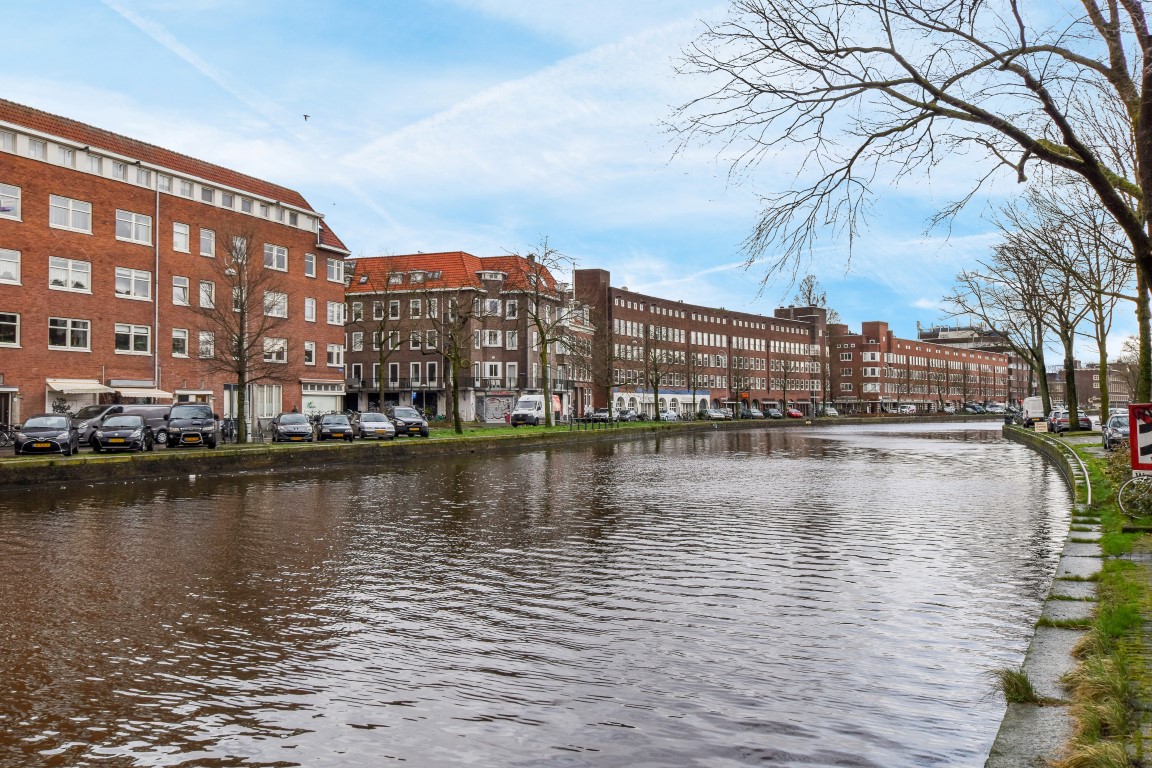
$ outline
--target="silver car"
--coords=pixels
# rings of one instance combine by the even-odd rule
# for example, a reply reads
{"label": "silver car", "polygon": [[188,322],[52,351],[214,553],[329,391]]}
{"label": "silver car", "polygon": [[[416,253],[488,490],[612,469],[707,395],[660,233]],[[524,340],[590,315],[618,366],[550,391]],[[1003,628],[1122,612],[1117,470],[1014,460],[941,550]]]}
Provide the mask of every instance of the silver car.
{"label": "silver car", "polygon": [[362,439],[374,438],[379,439],[393,439],[396,434],[396,430],[391,420],[383,413],[368,412],[360,414],[355,432],[356,436]]}

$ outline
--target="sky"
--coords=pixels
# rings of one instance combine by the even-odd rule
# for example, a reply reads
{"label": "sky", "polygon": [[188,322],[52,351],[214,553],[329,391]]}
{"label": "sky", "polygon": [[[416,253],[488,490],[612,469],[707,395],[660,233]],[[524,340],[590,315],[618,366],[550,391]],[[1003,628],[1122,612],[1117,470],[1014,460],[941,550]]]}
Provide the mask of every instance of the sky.
{"label": "sky", "polygon": [[[579,267],[608,269],[614,285],[670,299],[764,314],[792,302],[795,291],[788,278],[767,278],[756,265],[746,269],[741,244],[753,228],[761,197],[788,187],[796,170],[783,158],[734,181],[721,147],[697,146],[680,152],[667,126],[675,107],[702,93],[705,82],[675,73],[675,61],[706,23],[726,17],[727,3],[699,0],[439,0],[59,0],[48,7],[35,0],[5,2],[5,98],[118,132],[301,191],[356,256],[461,250],[482,256],[529,252],[544,239]],[[862,236],[851,244],[829,231],[808,266],[846,323],[885,319],[898,336],[915,338],[916,326],[954,323],[940,306],[958,271],[987,255],[992,244],[991,205],[1020,191],[1012,185],[994,189],[968,207],[949,232],[925,231],[931,213],[967,190],[976,171],[958,162],[912,184],[881,189]]]}

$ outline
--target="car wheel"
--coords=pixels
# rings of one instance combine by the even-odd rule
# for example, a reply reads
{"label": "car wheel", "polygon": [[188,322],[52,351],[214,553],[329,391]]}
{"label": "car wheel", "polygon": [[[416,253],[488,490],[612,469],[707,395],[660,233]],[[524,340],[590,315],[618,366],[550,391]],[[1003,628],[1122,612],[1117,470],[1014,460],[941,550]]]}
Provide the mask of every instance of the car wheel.
{"label": "car wheel", "polygon": [[210,449],[217,449],[217,440],[213,438],[213,439],[207,441],[207,447]]}
{"label": "car wheel", "polygon": [[67,457],[72,455],[72,447],[70,443],[61,449],[61,452],[63,456]]}
{"label": "car wheel", "polygon": [[90,444],[91,447],[94,452],[98,453],[102,452],[102,447],[96,439],[93,439]]}
{"label": "car wheel", "polygon": [[167,431],[161,431],[156,434],[154,438],[153,445],[166,445],[167,441]]}
{"label": "car wheel", "polygon": [[427,428],[420,430],[420,435],[425,438],[429,437],[429,432]]}

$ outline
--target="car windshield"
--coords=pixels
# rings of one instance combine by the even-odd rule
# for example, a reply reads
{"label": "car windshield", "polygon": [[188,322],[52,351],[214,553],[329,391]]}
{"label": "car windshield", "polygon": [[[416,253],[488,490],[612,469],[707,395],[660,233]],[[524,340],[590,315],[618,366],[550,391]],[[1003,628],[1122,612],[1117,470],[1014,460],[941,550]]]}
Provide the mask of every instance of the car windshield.
{"label": "car windshield", "polygon": [[143,417],[136,415],[116,415],[105,420],[104,425],[104,429],[120,429],[129,428],[134,429],[143,426]]}
{"label": "car windshield", "polygon": [[207,406],[201,405],[177,405],[172,408],[170,415],[171,419],[212,419],[212,414],[211,409]]}
{"label": "car windshield", "polygon": [[420,415],[414,408],[400,407],[393,410],[396,417],[408,419],[418,419],[422,417]]}
{"label": "car windshield", "polygon": [[302,425],[306,425],[308,422],[307,418],[304,414],[296,413],[291,413],[287,414],[283,414],[280,419],[280,423],[283,425],[293,424]]}
{"label": "car windshield", "polygon": [[107,406],[96,405],[92,405],[83,408],[75,414],[74,418],[81,420],[89,420],[98,416],[107,409]]}
{"label": "car windshield", "polygon": [[537,407],[540,401],[528,398],[522,398],[515,404],[515,410],[535,410]]}
{"label": "car windshield", "polygon": [[347,417],[341,414],[333,414],[322,417],[321,424],[326,425],[332,425],[337,426],[350,424]]}
{"label": "car windshield", "polygon": [[31,429],[35,428],[46,429],[68,429],[69,425],[69,418],[66,416],[54,416],[44,416],[31,418],[23,425],[24,429]]}
{"label": "car windshield", "polygon": [[1113,428],[1128,427],[1128,420],[1126,416],[1114,416],[1109,421],[1108,426]]}
{"label": "car windshield", "polygon": [[377,413],[367,413],[361,415],[361,423],[378,422],[387,422],[387,418],[383,414]]}

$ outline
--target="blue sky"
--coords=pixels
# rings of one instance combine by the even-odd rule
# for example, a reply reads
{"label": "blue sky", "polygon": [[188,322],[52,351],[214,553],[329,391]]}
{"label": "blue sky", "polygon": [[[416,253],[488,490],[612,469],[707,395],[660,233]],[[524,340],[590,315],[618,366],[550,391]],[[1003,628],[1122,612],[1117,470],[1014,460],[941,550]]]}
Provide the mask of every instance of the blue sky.
{"label": "blue sky", "polygon": [[[678,155],[663,125],[675,106],[700,93],[703,83],[673,75],[673,59],[700,31],[700,21],[721,19],[727,4],[689,0],[403,0],[298,2],[294,0],[64,0],[50,4],[21,0],[6,4],[4,97],[158,144],[300,190],[356,255],[463,249],[481,256],[527,251],[543,237],[580,266],[610,269],[614,284],[674,299],[767,314],[795,293],[779,279],[761,287],[762,272],[743,269],[740,245],[754,223],[759,197],[787,186],[795,170],[786,157],[736,184],[716,147],[698,147]],[[926,219],[939,206],[967,190],[973,169],[958,162],[913,185],[883,191],[849,260],[847,242],[827,237],[811,265],[846,322],[887,319],[899,336],[914,336],[916,321],[928,325],[946,320],[938,305],[959,269],[986,254],[993,240],[986,201],[974,203],[948,235],[924,232]],[[992,196],[1020,191],[1008,183]]]}

